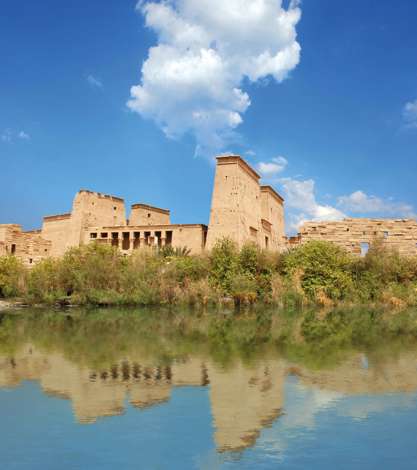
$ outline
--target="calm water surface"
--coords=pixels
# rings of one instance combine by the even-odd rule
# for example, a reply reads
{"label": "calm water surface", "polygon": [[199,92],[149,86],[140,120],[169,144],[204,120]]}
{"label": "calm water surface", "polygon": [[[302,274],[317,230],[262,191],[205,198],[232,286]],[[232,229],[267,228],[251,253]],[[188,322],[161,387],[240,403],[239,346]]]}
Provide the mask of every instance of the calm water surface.
{"label": "calm water surface", "polygon": [[[124,317],[101,312],[86,313],[27,312],[23,315],[2,315],[0,326],[0,469],[56,469],[333,469],[417,469],[417,348],[386,345],[376,351],[351,350],[328,357],[303,356],[279,352],[273,342],[248,348],[239,347],[239,337],[207,342],[199,329],[207,327],[204,320],[197,320],[191,325],[182,318],[174,318],[161,327],[160,319],[151,322],[144,313],[130,313]],[[246,328],[240,335],[248,335]]]}

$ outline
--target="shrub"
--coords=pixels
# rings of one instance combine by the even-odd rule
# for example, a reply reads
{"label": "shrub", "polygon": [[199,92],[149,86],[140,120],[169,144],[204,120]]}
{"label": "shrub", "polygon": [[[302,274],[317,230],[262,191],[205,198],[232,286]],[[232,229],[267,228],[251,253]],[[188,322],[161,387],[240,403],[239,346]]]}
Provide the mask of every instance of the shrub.
{"label": "shrub", "polygon": [[62,260],[47,258],[36,264],[29,272],[27,284],[27,297],[30,302],[49,303],[54,303],[60,298],[66,296],[66,288],[63,284],[61,276],[61,270]]}
{"label": "shrub", "polygon": [[340,300],[344,298],[353,291],[353,280],[350,268],[351,258],[346,251],[332,243],[320,241],[313,241],[287,252],[283,259],[282,269],[285,276],[291,279],[295,282],[298,277],[303,290],[311,300],[315,300],[318,294],[324,293],[328,298],[335,300]]}
{"label": "shrub", "polygon": [[251,275],[241,273],[234,276],[230,284],[230,293],[234,300],[237,305],[244,304],[255,303],[257,296],[257,285],[255,281]]}
{"label": "shrub", "polygon": [[14,256],[4,256],[0,258],[0,297],[9,298],[18,296],[24,294],[26,272],[23,263],[19,259]]}
{"label": "shrub", "polygon": [[210,255],[210,279],[213,285],[221,289],[226,294],[231,295],[231,287],[233,279],[239,271],[239,255],[236,243],[227,238],[220,239],[222,240],[217,241]]}

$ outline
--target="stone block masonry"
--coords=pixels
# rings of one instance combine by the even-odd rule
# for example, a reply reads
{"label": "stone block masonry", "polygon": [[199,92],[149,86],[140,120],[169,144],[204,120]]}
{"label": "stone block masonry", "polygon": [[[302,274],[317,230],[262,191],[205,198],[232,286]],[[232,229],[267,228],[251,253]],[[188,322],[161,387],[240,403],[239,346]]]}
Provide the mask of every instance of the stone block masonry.
{"label": "stone block masonry", "polygon": [[364,255],[372,244],[377,241],[387,247],[395,250],[405,256],[413,256],[417,255],[417,222],[412,219],[379,219],[357,218],[349,218],[341,221],[329,222],[307,222],[300,229],[298,236],[290,241],[294,245],[306,243],[312,240],[323,240],[335,243],[355,255]]}
{"label": "stone block masonry", "polygon": [[18,225],[12,224],[0,225],[0,255],[14,255],[21,258],[29,266],[48,256],[61,257],[69,248],[91,243],[107,244],[116,247],[127,255],[142,247],[150,246],[156,249],[166,246],[190,249],[194,255],[211,249],[219,239],[226,237],[234,240],[240,249],[246,242],[252,242],[261,248],[276,251],[283,251],[313,240],[323,240],[335,243],[355,255],[364,255],[371,244],[377,240],[407,256],[417,255],[417,224],[416,220],[391,219],[347,219],[337,222],[307,222],[301,228],[298,236],[289,238],[285,237],[284,200],[273,187],[260,184],[260,177],[254,169],[238,155],[218,156],[213,189],[209,226],[202,224],[171,224],[169,210],[142,203],[133,204],[127,219],[124,200],[116,196],[81,189],[75,196],[70,212],[44,217],[41,230],[26,232]]}

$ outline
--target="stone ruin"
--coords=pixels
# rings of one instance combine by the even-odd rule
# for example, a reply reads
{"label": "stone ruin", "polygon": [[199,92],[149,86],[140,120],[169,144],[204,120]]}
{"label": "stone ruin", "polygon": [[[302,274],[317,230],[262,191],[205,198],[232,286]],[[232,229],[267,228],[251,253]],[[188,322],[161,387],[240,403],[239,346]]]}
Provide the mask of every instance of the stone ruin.
{"label": "stone ruin", "polygon": [[81,189],[76,195],[70,212],[44,217],[41,230],[23,231],[19,224],[0,224],[0,256],[10,254],[21,258],[26,265],[31,265],[46,257],[60,257],[70,248],[90,243],[106,244],[117,247],[127,255],[142,247],[153,247],[157,249],[166,246],[177,248],[187,247],[193,253],[200,253],[213,247],[217,240],[226,237],[235,241],[240,248],[249,241],[264,249],[275,251],[283,251],[312,240],[325,240],[335,243],[356,255],[364,255],[372,244],[377,240],[407,256],[417,255],[417,222],[413,220],[393,219],[347,219],[336,222],[306,222],[296,237],[285,237],[284,200],[273,187],[260,184],[260,175],[245,161],[237,155],[217,157],[209,225],[199,224],[171,224],[169,210],[142,203],[133,204],[127,219],[124,199],[114,196]]}

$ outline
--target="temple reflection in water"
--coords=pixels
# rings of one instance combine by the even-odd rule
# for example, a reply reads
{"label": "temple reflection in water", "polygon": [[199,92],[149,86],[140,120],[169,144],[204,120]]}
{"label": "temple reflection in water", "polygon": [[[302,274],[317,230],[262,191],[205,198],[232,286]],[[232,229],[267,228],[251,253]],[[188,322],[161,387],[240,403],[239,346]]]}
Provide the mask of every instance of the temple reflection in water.
{"label": "temple reflection in water", "polygon": [[[142,409],[169,402],[173,387],[208,387],[215,434],[214,438],[218,451],[238,451],[253,445],[262,430],[278,419],[284,419],[288,426],[312,425],[315,411],[345,396],[417,391],[417,353],[408,352],[376,364],[370,364],[364,354],[356,353],[337,366],[330,369],[315,371],[299,366],[279,357],[262,359],[250,364],[245,364],[239,360],[226,369],[208,357],[194,355],[166,364],[157,364],[149,357],[125,357],[106,369],[96,369],[70,361],[60,352],[45,352],[32,344],[26,344],[17,354],[0,356],[0,387],[17,387],[25,380],[38,380],[44,393],[56,397],[71,400],[75,417],[81,423],[93,423],[100,418],[119,415],[124,412],[127,400],[134,408]],[[304,404],[293,413],[291,406],[293,387],[286,387],[286,382],[295,377],[298,394],[303,397]],[[348,415],[359,417],[367,413],[366,408],[344,410]]]}

